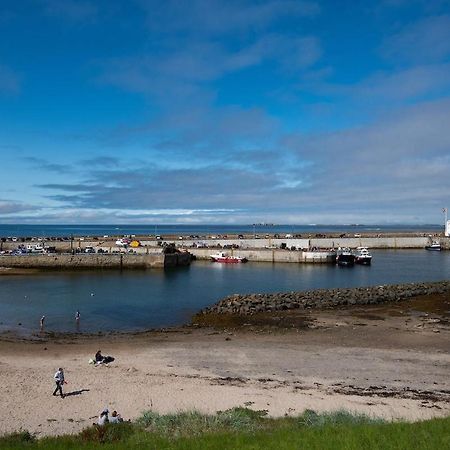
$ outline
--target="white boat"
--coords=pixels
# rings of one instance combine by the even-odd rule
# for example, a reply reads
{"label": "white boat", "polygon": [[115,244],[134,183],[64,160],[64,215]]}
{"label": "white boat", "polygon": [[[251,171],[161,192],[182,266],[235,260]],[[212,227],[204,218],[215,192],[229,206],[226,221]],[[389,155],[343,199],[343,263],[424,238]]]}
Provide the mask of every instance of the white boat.
{"label": "white boat", "polygon": [[211,259],[215,262],[228,263],[242,263],[247,262],[247,258],[240,257],[228,255],[227,253],[223,252],[218,252],[218,253],[210,255]]}
{"label": "white boat", "polygon": [[355,263],[363,265],[370,265],[372,260],[372,256],[367,247],[357,247],[355,255]]}
{"label": "white boat", "polygon": [[426,246],[425,249],[428,250],[435,251],[439,251],[441,250],[441,246],[439,242],[435,241],[434,240],[431,244]]}

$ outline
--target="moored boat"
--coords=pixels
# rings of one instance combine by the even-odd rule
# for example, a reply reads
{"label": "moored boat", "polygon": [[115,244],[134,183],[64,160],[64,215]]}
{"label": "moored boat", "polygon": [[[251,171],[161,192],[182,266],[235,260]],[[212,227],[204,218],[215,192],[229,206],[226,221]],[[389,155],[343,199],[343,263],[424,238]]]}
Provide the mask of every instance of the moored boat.
{"label": "moored boat", "polygon": [[340,266],[349,267],[354,265],[355,261],[355,256],[352,251],[348,248],[339,248],[337,252],[336,261],[336,263]]}
{"label": "moored boat", "polygon": [[426,251],[427,250],[434,251],[439,251],[441,250],[441,246],[439,242],[435,241],[434,241],[429,245],[425,246]]}
{"label": "moored boat", "polygon": [[372,260],[372,256],[367,247],[357,247],[355,257],[355,263],[363,265],[370,265]]}
{"label": "moored boat", "polygon": [[218,252],[218,253],[210,255],[211,259],[215,262],[228,263],[243,263],[247,262],[247,258],[235,256],[228,255],[227,253],[223,252]]}

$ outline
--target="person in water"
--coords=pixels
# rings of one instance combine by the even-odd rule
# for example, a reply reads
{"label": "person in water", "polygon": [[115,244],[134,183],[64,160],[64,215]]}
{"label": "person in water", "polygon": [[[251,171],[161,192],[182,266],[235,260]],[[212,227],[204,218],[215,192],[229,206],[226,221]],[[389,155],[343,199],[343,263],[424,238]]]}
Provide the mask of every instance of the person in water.
{"label": "person in water", "polygon": [[43,315],[40,320],[40,329],[42,332],[44,328],[45,316],[45,315]]}

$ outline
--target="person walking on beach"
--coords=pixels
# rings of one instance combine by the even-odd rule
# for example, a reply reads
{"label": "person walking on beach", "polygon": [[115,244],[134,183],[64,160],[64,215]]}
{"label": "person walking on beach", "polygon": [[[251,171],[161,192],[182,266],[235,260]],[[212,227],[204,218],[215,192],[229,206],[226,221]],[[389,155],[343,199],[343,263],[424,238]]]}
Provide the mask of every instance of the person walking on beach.
{"label": "person walking on beach", "polygon": [[43,331],[44,327],[45,315],[43,315],[40,320],[40,330]]}
{"label": "person walking on beach", "polygon": [[56,385],[56,387],[53,393],[53,396],[56,396],[57,391],[59,391],[62,399],[63,398],[65,397],[62,391],[62,386],[63,386],[65,382],[64,377],[64,373],[63,368],[59,368],[57,372],[55,373],[54,377]]}

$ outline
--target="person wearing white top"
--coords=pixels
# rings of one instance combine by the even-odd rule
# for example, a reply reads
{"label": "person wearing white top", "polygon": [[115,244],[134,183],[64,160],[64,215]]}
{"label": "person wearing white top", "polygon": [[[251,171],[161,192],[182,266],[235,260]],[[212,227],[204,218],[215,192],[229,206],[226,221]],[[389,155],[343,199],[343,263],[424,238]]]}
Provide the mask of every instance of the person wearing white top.
{"label": "person wearing white top", "polygon": [[109,422],[112,423],[118,423],[123,422],[123,420],[120,414],[117,413],[117,411],[113,411],[111,417],[109,417]]}
{"label": "person wearing white top", "polygon": [[65,382],[64,379],[64,373],[63,368],[59,368],[57,372],[55,373],[54,377],[56,385],[56,387],[53,393],[53,396],[56,396],[56,394],[59,390],[61,398],[65,397],[62,391],[62,387]]}
{"label": "person wearing white top", "polygon": [[108,409],[106,409],[102,411],[98,419],[97,424],[97,425],[102,426],[109,422],[108,413],[109,413]]}

